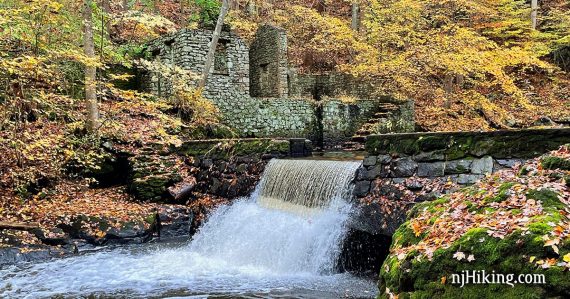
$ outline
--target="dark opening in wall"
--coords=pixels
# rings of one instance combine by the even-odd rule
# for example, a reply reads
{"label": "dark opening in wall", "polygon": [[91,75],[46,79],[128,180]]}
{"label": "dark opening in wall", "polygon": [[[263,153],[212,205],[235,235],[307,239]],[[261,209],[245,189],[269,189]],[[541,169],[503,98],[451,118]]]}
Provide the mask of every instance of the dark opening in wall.
{"label": "dark opening in wall", "polygon": [[217,45],[217,46],[214,59],[214,73],[217,74],[225,75],[229,75],[228,58],[227,48],[229,41],[224,39],[220,39]]}
{"label": "dark opening in wall", "polygon": [[324,135],[323,112],[323,105],[321,101],[323,95],[322,90],[319,86],[315,85],[312,94],[313,99],[317,102],[315,108],[316,125],[315,130],[315,141],[316,147],[322,149],[324,146]]}
{"label": "dark opening in wall", "polygon": [[171,47],[173,45],[174,41],[174,39],[171,39],[164,41],[164,44],[169,47]]}
{"label": "dark opening in wall", "polygon": [[341,253],[338,260],[337,267],[340,272],[348,272],[363,276],[376,277],[380,271],[380,267],[388,255],[392,238],[381,234],[374,235],[363,231],[354,230],[350,230],[347,235],[342,247]]}

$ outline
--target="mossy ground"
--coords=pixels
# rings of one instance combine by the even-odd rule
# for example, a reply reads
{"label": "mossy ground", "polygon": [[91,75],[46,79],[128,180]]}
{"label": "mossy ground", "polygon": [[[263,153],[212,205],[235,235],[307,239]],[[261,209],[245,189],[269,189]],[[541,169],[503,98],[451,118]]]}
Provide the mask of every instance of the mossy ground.
{"label": "mossy ground", "polygon": [[[396,295],[401,298],[568,298],[570,294],[570,247],[569,190],[563,177],[569,174],[559,167],[551,169],[544,166],[544,158],[535,160],[525,165],[527,172],[510,171],[497,174],[476,185],[431,202],[418,203],[408,214],[408,221],[399,228],[394,235],[390,254],[383,264],[380,275],[380,298],[389,298]],[[484,270],[488,273],[513,274],[515,279],[521,274],[544,275],[546,283],[542,284],[471,284],[462,287],[451,280],[452,274],[459,274],[464,270]],[[561,158],[549,161],[565,159],[565,151],[561,150],[550,155]]]}

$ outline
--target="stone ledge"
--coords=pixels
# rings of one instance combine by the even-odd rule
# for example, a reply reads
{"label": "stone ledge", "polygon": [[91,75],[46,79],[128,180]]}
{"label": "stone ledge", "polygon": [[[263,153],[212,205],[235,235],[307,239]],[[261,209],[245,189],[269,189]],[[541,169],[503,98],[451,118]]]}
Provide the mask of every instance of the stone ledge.
{"label": "stone ledge", "polygon": [[415,156],[443,156],[445,160],[455,160],[467,157],[476,157],[491,156],[496,159],[508,159],[517,158],[526,159],[535,157],[558,148],[562,145],[570,143],[570,128],[557,128],[555,129],[542,129],[510,130],[483,132],[441,132],[388,134],[380,135],[371,135],[366,138],[366,149],[371,155],[386,154],[393,154]]}

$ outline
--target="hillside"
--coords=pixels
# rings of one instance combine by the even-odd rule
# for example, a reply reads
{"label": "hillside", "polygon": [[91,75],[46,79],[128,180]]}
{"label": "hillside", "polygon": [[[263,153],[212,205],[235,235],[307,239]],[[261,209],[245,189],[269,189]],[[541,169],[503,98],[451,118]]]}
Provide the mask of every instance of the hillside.
{"label": "hillside", "polygon": [[[570,120],[568,62],[570,27],[569,4],[565,1],[546,1],[539,6],[536,31],[531,29],[530,7],[525,1],[409,1],[282,1],[232,1],[227,22],[244,38],[250,41],[260,24],[269,23],[285,28],[289,39],[289,62],[301,72],[338,72],[350,74],[372,83],[379,93],[416,101],[417,129],[429,131],[476,130],[552,125],[552,121],[566,125]],[[18,80],[18,85],[8,85],[6,102],[23,95],[27,102],[38,92],[44,99],[30,105],[49,103],[51,96],[79,97],[80,65],[88,60],[82,55],[80,5],[75,2],[40,0],[31,2],[9,1],[0,12],[2,31],[0,44],[3,48],[2,73],[11,75],[3,79]],[[124,88],[126,84],[118,84],[117,78],[125,79],[124,70],[135,66],[136,58],[146,42],[163,34],[187,27],[214,26],[220,3],[212,0],[182,1],[136,1],[123,7],[123,1],[104,1],[93,9],[96,61],[91,61],[105,71],[100,79],[105,81],[106,96],[118,91],[112,85]],[[188,109],[196,108],[190,96]],[[34,69],[34,75],[27,74]]]}

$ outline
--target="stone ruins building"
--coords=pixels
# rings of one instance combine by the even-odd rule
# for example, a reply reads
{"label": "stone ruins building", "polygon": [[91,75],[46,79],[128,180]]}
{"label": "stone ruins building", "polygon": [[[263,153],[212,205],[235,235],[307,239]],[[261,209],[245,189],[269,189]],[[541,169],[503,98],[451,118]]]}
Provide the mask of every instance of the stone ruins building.
{"label": "stone ruins building", "polygon": [[[348,140],[356,134],[414,131],[414,114],[412,102],[399,103],[386,96],[374,96],[372,86],[343,74],[299,74],[289,66],[287,58],[287,36],[284,30],[264,24],[258,31],[250,47],[238,36],[230,31],[222,31],[216,52],[214,62],[203,95],[218,107],[222,115],[222,122],[233,128],[243,137],[302,137],[310,139],[319,144],[331,145]],[[202,72],[213,31],[205,29],[184,29],[148,43],[147,51],[153,59],[165,64],[174,65],[198,74]],[[169,82],[159,74],[151,74],[145,85],[155,94],[167,97],[171,93]]]}

